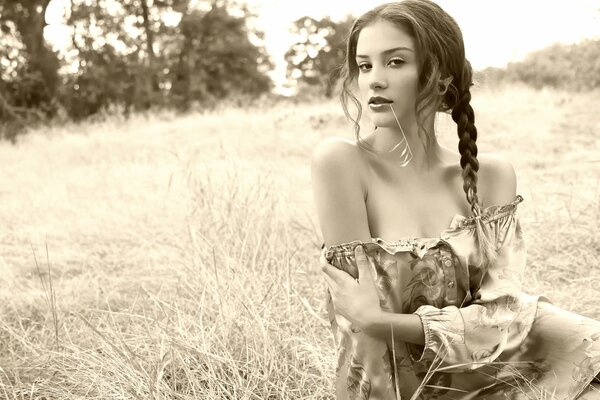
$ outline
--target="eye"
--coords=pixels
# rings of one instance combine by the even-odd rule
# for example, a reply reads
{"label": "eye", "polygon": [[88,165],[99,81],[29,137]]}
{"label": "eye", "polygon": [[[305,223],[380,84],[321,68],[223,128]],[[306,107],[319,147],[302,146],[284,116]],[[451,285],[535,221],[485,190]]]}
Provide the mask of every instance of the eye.
{"label": "eye", "polygon": [[400,58],[392,58],[388,63],[396,66],[400,66],[406,62],[402,59]]}
{"label": "eye", "polygon": [[364,72],[368,72],[366,71],[370,68],[370,64],[365,62],[358,65],[358,67],[359,71]]}

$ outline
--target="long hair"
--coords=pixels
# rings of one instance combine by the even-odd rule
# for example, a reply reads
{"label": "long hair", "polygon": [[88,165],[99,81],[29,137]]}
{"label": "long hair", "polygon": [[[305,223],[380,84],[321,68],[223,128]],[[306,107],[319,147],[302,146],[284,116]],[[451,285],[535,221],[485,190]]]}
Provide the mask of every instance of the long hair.
{"label": "long hair", "polygon": [[[470,104],[473,69],[465,56],[464,43],[461,30],[455,20],[434,2],[427,0],[405,0],[405,1],[383,4],[360,16],[353,24],[347,39],[346,58],[340,72],[340,77],[342,84],[340,98],[345,115],[353,122],[357,144],[366,151],[374,151],[368,144],[361,139],[359,122],[362,112],[361,104],[352,91],[356,84],[359,71],[356,59],[357,42],[361,31],[365,26],[381,20],[391,22],[407,32],[415,42],[418,65],[418,93],[415,108],[419,137],[427,148],[435,133],[425,130],[425,121],[436,112],[449,112],[456,123],[459,141],[458,145],[463,181],[463,188],[473,216],[476,221],[476,238],[483,262],[494,260],[496,251],[488,236],[487,229],[481,218],[481,208],[477,192],[477,174],[479,167],[477,156],[478,149],[476,144],[477,134],[473,109]],[[352,116],[348,108],[352,102],[357,110],[356,117]],[[445,88],[440,82],[449,82]]]}

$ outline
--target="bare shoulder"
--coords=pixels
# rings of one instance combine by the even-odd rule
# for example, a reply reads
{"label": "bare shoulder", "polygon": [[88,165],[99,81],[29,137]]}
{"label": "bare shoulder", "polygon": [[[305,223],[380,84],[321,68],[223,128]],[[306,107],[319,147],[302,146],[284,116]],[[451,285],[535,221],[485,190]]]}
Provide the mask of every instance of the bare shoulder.
{"label": "bare shoulder", "polygon": [[516,175],[513,165],[504,157],[497,154],[485,153],[480,153],[478,156],[480,166],[478,176],[478,183],[480,199],[484,207],[495,205],[502,205],[513,201],[516,196],[516,186],[517,182]]}
{"label": "bare shoulder", "polygon": [[312,153],[312,163],[319,163],[336,164],[350,161],[359,155],[356,143],[345,138],[339,137],[329,137],[317,144]]}
{"label": "bare shoulder", "polygon": [[314,199],[324,241],[326,246],[358,240],[370,241],[370,234],[366,209],[364,187],[361,182],[361,156],[356,144],[343,138],[332,137],[320,142],[313,151],[311,161],[311,173]]}
{"label": "bare shoulder", "polygon": [[314,173],[324,174],[332,178],[339,178],[343,175],[349,178],[354,178],[356,184],[360,184],[361,190],[364,186],[362,180],[363,158],[360,150],[356,142],[340,137],[329,137],[319,143],[313,150],[311,160],[311,168]]}

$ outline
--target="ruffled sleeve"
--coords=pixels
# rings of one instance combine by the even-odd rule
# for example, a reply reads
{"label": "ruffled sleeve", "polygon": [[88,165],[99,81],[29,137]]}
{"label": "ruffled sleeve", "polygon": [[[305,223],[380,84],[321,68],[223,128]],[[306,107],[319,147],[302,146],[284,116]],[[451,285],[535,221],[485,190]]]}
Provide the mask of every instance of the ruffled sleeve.
{"label": "ruffled sleeve", "polygon": [[[421,318],[425,334],[425,344],[420,360],[434,362],[436,365],[461,369],[474,369],[485,363],[494,361],[508,346],[512,346],[524,336],[532,324],[521,320],[515,321],[517,316],[526,314],[524,308],[529,306],[522,303],[521,286],[526,260],[526,248],[519,220],[514,206],[523,199],[519,197],[510,209],[488,214],[486,223],[495,241],[497,258],[484,269],[468,265],[470,289],[461,305],[439,308],[429,305],[422,305],[414,312]],[[464,237],[451,238],[447,241],[452,245],[454,240],[464,240]],[[473,234],[467,228],[466,234]]]}

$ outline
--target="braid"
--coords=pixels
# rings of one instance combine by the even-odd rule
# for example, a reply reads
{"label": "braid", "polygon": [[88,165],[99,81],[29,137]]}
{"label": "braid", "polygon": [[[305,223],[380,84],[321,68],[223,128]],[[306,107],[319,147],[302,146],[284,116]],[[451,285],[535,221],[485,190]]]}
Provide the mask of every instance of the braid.
{"label": "braid", "polygon": [[459,139],[458,147],[461,156],[460,163],[463,170],[462,174],[463,178],[463,188],[466,194],[467,200],[471,206],[472,213],[475,220],[475,232],[477,244],[482,258],[481,265],[491,262],[495,259],[496,254],[495,247],[490,238],[487,227],[482,219],[481,210],[477,192],[477,173],[479,169],[479,163],[477,159],[478,149],[476,144],[477,136],[477,130],[475,125],[474,110],[470,104],[471,94],[468,87],[460,96],[452,110],[452,118],[457,124],[457,131]]}
{"label": "braid", "polygon": [[463,171],[463,187],[469,203],[474,214],[478,215],[480,210],[477,192],[477,173],[479,169],[479,163],[477,159],[478,149],[476,144],[477,134],[477,130],[474,121],[474,111],[470,104],[471,96],[470,91],[468,88],[462,95],[454,107],[451,114],[453,119],[457,124],[457,131],[459,138],[459,143],[458,147],[461,155],[460,164]]}

